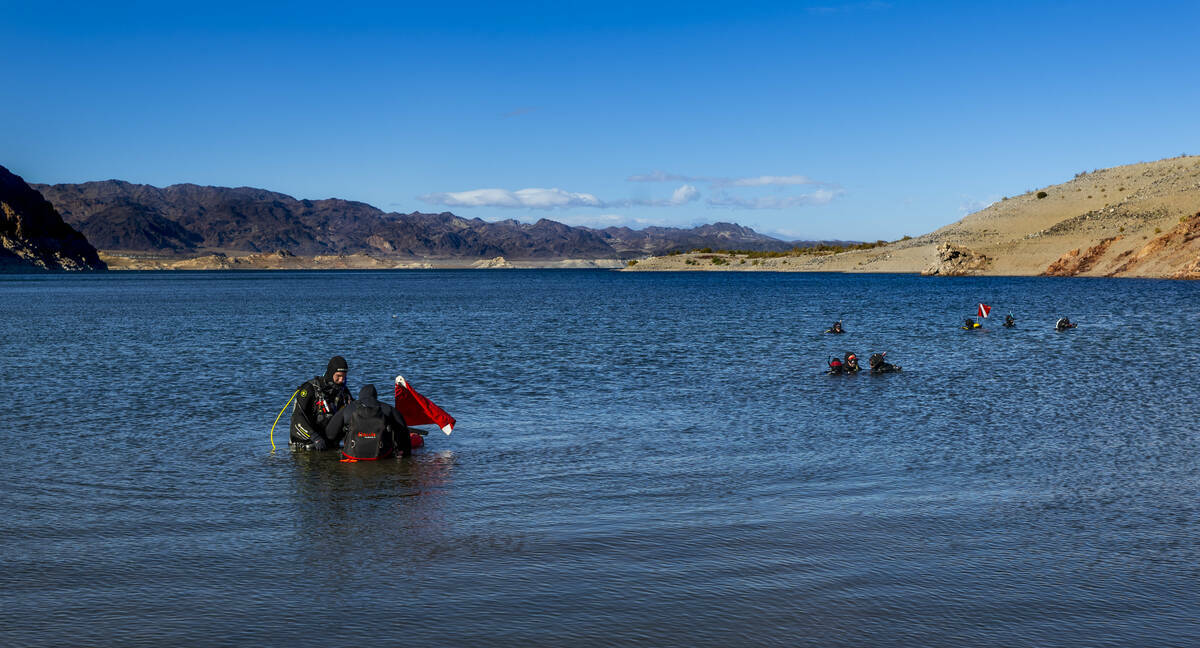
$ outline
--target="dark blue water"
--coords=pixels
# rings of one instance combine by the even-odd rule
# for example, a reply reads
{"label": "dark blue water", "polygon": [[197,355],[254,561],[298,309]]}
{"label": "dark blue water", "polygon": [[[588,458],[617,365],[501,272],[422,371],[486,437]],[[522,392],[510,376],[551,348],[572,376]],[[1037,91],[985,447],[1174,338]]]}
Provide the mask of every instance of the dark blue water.
{"label": "dark blue water", "polygon": [[[384,645],[1175,646],[1200,645],[1200,346],[1200,284],[1162,281],[715,273],[639,274],[586,271],[362,273],[199,273],[0,277],[0,390],[11,402],[0,463],[0,645]],[[459,419],[452,437],[434,432],[410,460],[341,465],[333,454],[271,452],[269,425],[294,389],[337,353],[349,358],[352,389],[370,381],[386,393],[397,372]],[[902,374],[824,377],[825,360],[850,349],[864,357],[885,349]],[[981,300],[996,307],[986,330],[969,334],[956,328]],[[839,338],[819,333],[840,317],[850,332]],[[1058,334],[1051,325],[1064,313],[1081,324]],[[1007,311],[1019,320],[1016,330],[997,326]],[[274,436],[286,440],[286,413]]]}

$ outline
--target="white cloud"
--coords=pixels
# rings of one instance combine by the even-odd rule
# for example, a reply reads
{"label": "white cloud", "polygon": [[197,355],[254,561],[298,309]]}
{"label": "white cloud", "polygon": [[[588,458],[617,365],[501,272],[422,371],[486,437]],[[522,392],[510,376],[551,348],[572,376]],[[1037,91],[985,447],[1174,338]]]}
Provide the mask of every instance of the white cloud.
{"label": "white cloud", "polygon": [[699,198],[700,194],[698,190],[695,186],[688,184],[684,184],[675,190],[670,201],[673,204],[680,205],[695,201]]}
{"label": "white cloud", "polygon": [[723,177],[689,176],[656,170],[646,174],[638,174],[627,177],[627,181],[634,182],[662,182],[677,181],[703,183],[715,187],[751,187],[808,185],[835,186],[831,183],[812,179],[803,175],[766,175],[735,178]]}
{"label": "white cloud", "polygon": [[554,219],[568,225],[590,227],[596,229],[601,229],[609,227],[627,227],[638,229],[650,226],[666,226],[670,222],[662,219],[651,219],[634,217],[616,213],[608,213],[596,215],[573,214]]}
{"label": "white cloud", "polygon": [[[690,204],[702,199],[701,190],[691,183],[684,183],[676,188],[668,198],[630,198],[605,201],[590,193],[571,192],[557,188],[530,188],[514,190],[494,188],[452,192],[438,192],[422,195],[417,198],[428,203],[453,207],[488,207],[538,209],[546,210],[584,207],[613,209],[635,207],[678,207]],[[742,178],[703,178],[687,177],[692,181],[708,183],[710,188],[715,190],[707,200],[708,205],[746,209],[783,209],[795,207],[826,204],[845,192],[835,184],[815,181],[803,175],[779,176],[767,175]],[[804,185],[817,185],[821,187],[810,193],[802,194],[749,197],[730,194],[722,188],[760,189],[766,187],[794,187]],[[685,177],[658,171],[649,174],[629,177],[633,181],[656,182]]]}
{"label": "white cloud", "polygon": [[744,187],[779,186],[812,185],[825,184],[802,175],[779,176],[764,175],[763,176],[733,179],[724,184],[727,186]]}
{"label": "white cloud", "polygon": [[617,201],[604,201],[589,193],[568,192],[557,188],[548,189],[530,188],[513,191],[502,189],[480,189],[458,192],[441,192],[422,195],[418,198],[428,203],[459,207],[490,207],[546,209],[577,207],[594,207],[598,208],[642,206],[649,207],[667,207],[684,205],[700,199],[700,193],[696,186],[685,184],[676,189],[669,199],[625,199]]}
{"label": "white cloud", "polygon": [[422,201],[449,206],[477,207],[490,206],[494,207],[546,209],[583,206],[596,207],[604,206],[602,202],[593,194],[569,192],[559,189],[528,188],[515,191],[500,189],[481,189],[458,192],[442,192],[426,194],[419,197]]}
{"label": "white cloud", "polygon": [[750,198],[728,195],[722,192],[708,199],[708,205],[752,209],[783,209],[797,207],[827,204],[841,194],[840,190],[820,189],[808,194],[788,196],[769,196]]}

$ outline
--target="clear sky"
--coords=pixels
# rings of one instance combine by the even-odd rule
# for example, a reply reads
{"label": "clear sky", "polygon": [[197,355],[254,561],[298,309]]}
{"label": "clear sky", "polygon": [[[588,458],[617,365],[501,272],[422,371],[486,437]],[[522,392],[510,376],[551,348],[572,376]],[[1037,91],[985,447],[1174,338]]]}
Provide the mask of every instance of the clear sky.
{"label": "clear sky", "polygon": [[0,2],[0,163],[34,183],[78,182],[113,178],[160,186],[181,183],[260,187],[310,199],[333,197],[361,200],[388,211],[446,211],[487,220],[545,218],[582,225],[683,226],[727,220],[786,238],[891,239],[928,232],[1004,196],[1069,179],[1079,171],[1200,152],[1200,3],[1192,2],[607,2],[235,3]]}

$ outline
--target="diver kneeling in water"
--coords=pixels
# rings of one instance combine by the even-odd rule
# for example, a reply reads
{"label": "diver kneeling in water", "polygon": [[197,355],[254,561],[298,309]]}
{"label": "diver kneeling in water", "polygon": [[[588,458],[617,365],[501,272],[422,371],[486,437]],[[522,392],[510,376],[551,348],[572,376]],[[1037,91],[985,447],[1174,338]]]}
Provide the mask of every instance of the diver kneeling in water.
{"label": "diver kneeling in water", "polygon": [[1057,331],[1062,331],[1075,328],[1077,327],[1077,324],[1073,323],[1066,317],[1061,317],[1056,323],[1055,327]]}
{"label": "diver kneeling in water", "polygon": [[836,334],[841,334],[845,333],[840,319],[833,324],[831,328],[826,330],[825,333]]}
{"label": "diver kneeling in water", "polygon": [[328,435],[326,431],[328,424],[336,413],[352,401],[346,382],[348,366],[343,356],[335,356],[329,362],[323,376],[315,377],[301,385],[297,390],[296,404],[293,409],[290,427],[290,443],[297,447],[318,450],[336,448],[336,442],[331,439],[339,431],[335,428],[330,428]]}
{"label": "diver kneeling in water", "polygon": [[1003,326],[1009,328],[1015,327],[1015,320],[1012,314],[1007,314]]}
{"label": "diver kneeling in water", "polygon": [[358,400],[339,411],[328,424],[329,432],[337,432],[339,440],[344,432],[344,440],[342,453],[348,460],[373,460],[391,457],[398,449],[404,457],[412,455],[412,441],[404,417],[390,405],[378,401],[376,388],[372,385],[365,385],[360,391]]}
{"label": "diver kneeling in water", "polygon": [[877,374],[888,373],[901,371],[902,367],[885,362],[886,352],[871,355],[869,359],[869,364],[871,368],[871,374]]}

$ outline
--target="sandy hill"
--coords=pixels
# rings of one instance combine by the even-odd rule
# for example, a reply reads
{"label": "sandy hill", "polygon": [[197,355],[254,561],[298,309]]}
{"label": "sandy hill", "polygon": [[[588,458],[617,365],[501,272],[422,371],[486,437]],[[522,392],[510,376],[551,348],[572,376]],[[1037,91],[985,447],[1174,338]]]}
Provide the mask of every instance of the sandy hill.
{"label": "sandy hill", "polygon": [[[1200,155],[1180,157],[1081,173],[1070,181],[1001,200],[959,221],[922,236],[870,249],[830,255],[766,260],[754,266],[736,261],[720,265],[720,269],[818,270],[860,272],[918,272],[948,275],[1035,275],[1200,278]],[[633,269],[717,269],[707,262],[683,267],[687,260],[681,257],[657,257],[640,262]]]}
{"label": "sandy hill", "polygon": [[[956,266],[977,265],[963,274],[1020,275],[1058,274],[1063,275],[1174,277],[1200,278],[1200,214],[1200,156],[1188,156],[1080,173],[1071,181],[1005,199],[927,235],[861,253],[844,255],[836,264],[879,271],[917,271],[956,274]],[[960,254],[957,265],[951,257],[956,247]]]}

